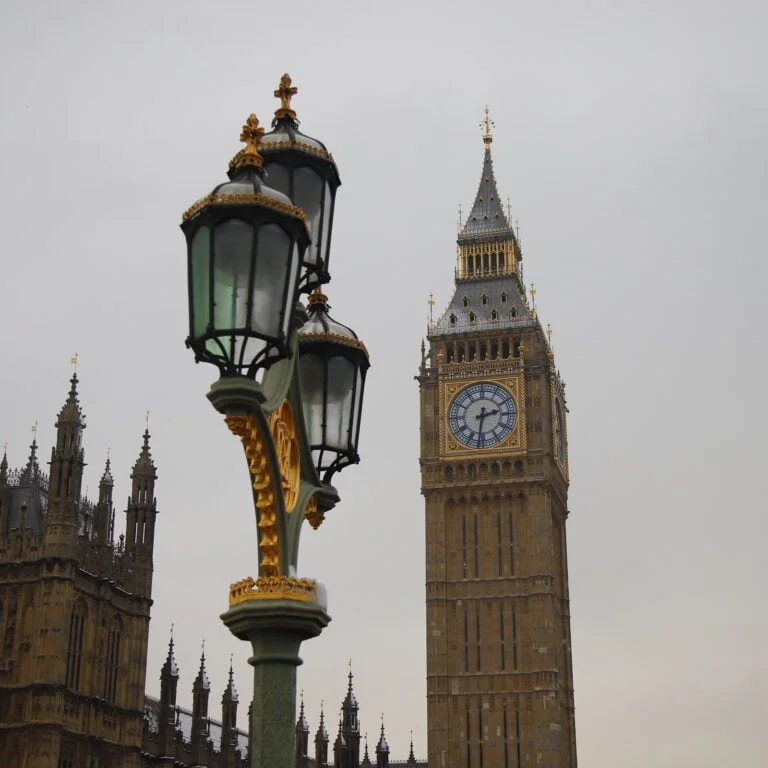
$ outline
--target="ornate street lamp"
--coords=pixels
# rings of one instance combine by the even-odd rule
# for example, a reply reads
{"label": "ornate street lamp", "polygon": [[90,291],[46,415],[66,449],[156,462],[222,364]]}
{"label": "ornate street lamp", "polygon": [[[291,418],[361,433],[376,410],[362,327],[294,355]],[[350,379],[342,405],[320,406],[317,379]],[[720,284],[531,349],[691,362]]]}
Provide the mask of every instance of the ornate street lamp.
{"label": "ornate street lamp", "polygon": [[[329,622],[324,589],[317,581],[297,576],[299,535],[305,518],[316,528],[339,499],[330,477],[349,464],[356,463],[364,380],[369,363],[365,347],[352,330],[331,319],[321,292],[312,293],[308,311],[298,301],[301,291],[326,280],[334,194],[339,181],[332,160],[322,159],[323,168],[301,164],[273,147],[272,159],[283,157],[294,199],[265,183],[280,175],[274,162],[268,179],[264,171],[264,132],[252,114],[239,137],[247,145],[231,161],[228,180],[185,212],[182,227],[187,240],[190,329],[187,341],[197,360],[214,364],[221,375],[207,396],[243,444],[253,491],[259,557],[258,576],[232,584],[223,623],[239,638],[250,641],[253,649],[254,687],[251,764],[260,768],[293,768],[296,671],[301,641],[318,635]],[[302,168],[314,169],[323,184],[315,186],[318,208],[313,210]],[[309,215],[294,202],[308,201]]]}
{"label": "ornate street lamp", "polygon": [[188,265],[190,330],[187,344],[194,350],[196,359],[214,363],[225,377],[239,374],[250,376],[289,355],[293,313],[297,297],[297,285],[304,253],[309,243],[307,224],[303,213],[287,196],[264,183],[263,158],[258,149],[264,132],[252,113],[244,126],[240,137],[247,145],[230,161],[229,181],[217,186],[184,214],[182,226],[188,245]]}
{"label": "ornate street lamp", "polygon": [[358,447],[360,423],[365,376],[370,363],[365,346],[351,329],[332,319],[328,312],[327,297],[317,288],[309,297],[309,319],[299,331],[300,375],[305,424],[315,466],[325,482],[329,483],[333,474],[348,465],[359,462]]}
{"label": "ornate street lamp", "polygon": [[341,183],[335,162],[323,143],[300,132],[299,122],[290,102],[298,89],[293,85],[291,77],[287,73],[282,76],[278,89],[273,94],[281,100],[281,106],[276,111],[272,122],[273,130],[263,137],[261,147],[264,156],[268,182],[271,186],[289,196],[305,212],[313,244],[305,251],[304,264],[305,270],[300,283],[302,292],[310,293],[316,286],[329,282],[330,278],[328,267],[335,198],[336,192]]}

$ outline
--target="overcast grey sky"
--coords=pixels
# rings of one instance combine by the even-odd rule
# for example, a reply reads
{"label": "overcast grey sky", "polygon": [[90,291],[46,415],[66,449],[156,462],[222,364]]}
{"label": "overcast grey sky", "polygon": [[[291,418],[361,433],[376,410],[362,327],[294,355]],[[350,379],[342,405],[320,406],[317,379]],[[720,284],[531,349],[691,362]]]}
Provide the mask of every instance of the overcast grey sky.
{"label": "overcast grey sky", "polygon": [[452,291],[457,203],[473,200],[483,157],[478,123],[488,102],[495,122],[494,160],[499,187],[520,223],[527,281],[535,281],[541,318],[552,323],[556,360],[568,384],[571,478],[569,545],[579,758],[589,768],[754,765],[765,763],[768,681],[764,551],[768,542],[764,485],[766,428],[765,237],[768,166],[768,4],[744,1],[445,2],[84,2],[3,2],[0,20],[0,231],[0,317],[4,332],[0,442],[8,441],[11,464],[24,462],[34,421],[46,456],[71,372],[69,356],[79,352],[89,481],[93,493],[110,445],[121,509],[149,408],[159,504],[147,690],[155,694],[171,622],[175,622],[181,703],[188,704],[204,636],[216,714],[232,651],[243,703],[251,693],[249,651],[220,624],[229,583],[256,572],[255,535],[248,480],[240,446],[205,399],[214,369],[196,365],[183,343],[186,333],[185,246],[178,226],[183,209],[223,179],[245,117],[253,110],[267,123],[276,104],[271,94],[284,70],[293,75],[302,130],[327,142],[341,170],[329,293],[334,315],[360,332],[372,354],[359,465],[338,477],[343,501],[317,532],[305,529],[299,570],[326,583],[333,622],[319,639],[305,643],[300,677],[313,733],[322,697],[332,726],[345,689],[347,659],[352,658],[364,729],[373,737],[383,710],[394,757],[405,758],[412,728],[417,754],[425,755],[423,504],[419,491],[416,369],[430,291],[443,307]]}

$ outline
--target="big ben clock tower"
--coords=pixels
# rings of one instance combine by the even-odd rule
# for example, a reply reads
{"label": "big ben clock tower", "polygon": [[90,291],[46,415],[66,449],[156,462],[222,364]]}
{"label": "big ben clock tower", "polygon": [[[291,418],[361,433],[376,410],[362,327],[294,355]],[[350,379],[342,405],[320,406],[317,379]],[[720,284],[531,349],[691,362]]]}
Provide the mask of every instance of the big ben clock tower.
{"label": "big ben clock tower", "polygon": [[482,175],[474,204],[459,234],[455,293],[444,315],[429,327],[429,350],[424,352],[420,373],[422,489],[426,506],[428,768],[576,768],[576,755],[565,525],[567,516],[568,460],[564,386],[555,367],[552,350],[522,282],[522,249],[499,200],[491,156],[491,124],[486,111]]}

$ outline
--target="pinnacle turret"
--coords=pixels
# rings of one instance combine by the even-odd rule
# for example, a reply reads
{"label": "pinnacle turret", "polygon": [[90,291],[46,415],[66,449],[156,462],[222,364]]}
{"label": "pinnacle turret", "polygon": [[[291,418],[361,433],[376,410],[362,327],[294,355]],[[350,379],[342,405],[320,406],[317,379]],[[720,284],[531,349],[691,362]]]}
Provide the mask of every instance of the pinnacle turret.
{"label": "pinnacle turret", "polygon": [[161,672],[161,676],[166,676],[178,678],[179,676],[179,669],[175,660],[174,649],[173,630],[172,628],[169,642],[167,655]]}
{"label": "pinnacle turret", "polygon": [[0,460],[0,483],[4,485],[7,483],[8,467],[7,454],[7,450],[4,448],[2,460]]}
{"label": "pinnacle turret", "polygon": [[[232,659],[230,659],[230,663],[228,683],[223,695],[227,699],[231,701],[237,702],[239,697],[235,685],[234,680]],[[303,711],[303,700],[302,702],[302,713]]]}
{"label": "pinnacle turret", "polygon": [[204,648],[201,654],[200,665],[197,676],[194,682],[194,688],[197,690],[201,690],[210,691],[210,682],[207,675]]}
{"label": "pinnacle turret", "polygon": [[77,387],[79,380],[75,372],[70,380],[70,387],[67,399],[64,405],[58,414],[57,427],[63,423],[76,423],[83,427],[85,426],[84,419],[79,402],[79,397]]}
{"label": "pinnacle turret", "polygon": [[40,469],[37,457],[37,442],[35,437],[30,447],[30,453],[25,467],[21,476],[21,485],[28,485],[34,477],[39,476],[40,472]]}
{"label": "pinnacle turret", "polygon": [[100,486],[114,486],[114,480],[113,476],[111,472],[111,462],[109,456],[106,460],[105,467],[103,474],[100,481]]}
{"label": "pinnacle turret", "polygon": [[361,768],[370,768],[372,764],[369,755],[368,740],[366,732],[364,739],[364,754],[363,759],[361,763]]}
{"label": "pinnacle turret", "polygon": [[416,765],[416,759],[414,754],[413,737],[413,733],[411,730],[410,735],[410,747],[409,754],[406,765],[411,766]]}
{"label": "pinnacle turret", "polygon": [[154,476],[156,471],[156,467],[152,458],[150,447],[150,434],[147,427],[143,435],[143,443],[142,448],[133,469],[133,475],[141,474],[143,475]]}

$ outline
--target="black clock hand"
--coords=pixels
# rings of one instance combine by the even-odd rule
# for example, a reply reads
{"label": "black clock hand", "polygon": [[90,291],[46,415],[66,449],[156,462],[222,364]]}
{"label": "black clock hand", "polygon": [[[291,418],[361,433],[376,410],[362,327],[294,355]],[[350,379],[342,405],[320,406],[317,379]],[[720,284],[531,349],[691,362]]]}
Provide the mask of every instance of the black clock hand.
{"label": "black clock hand", "polygon": [[483,422],[487,414],[486,411],[485,406],[482,406],[479,414],[477,414],[475,418],[480,421],[478,429],[478,432],[482,434],[482,430]]}

